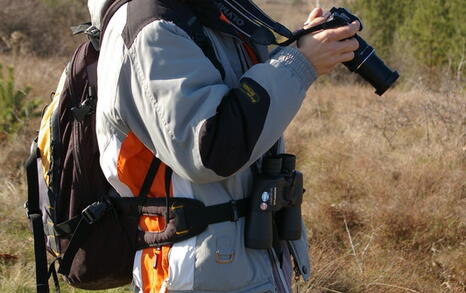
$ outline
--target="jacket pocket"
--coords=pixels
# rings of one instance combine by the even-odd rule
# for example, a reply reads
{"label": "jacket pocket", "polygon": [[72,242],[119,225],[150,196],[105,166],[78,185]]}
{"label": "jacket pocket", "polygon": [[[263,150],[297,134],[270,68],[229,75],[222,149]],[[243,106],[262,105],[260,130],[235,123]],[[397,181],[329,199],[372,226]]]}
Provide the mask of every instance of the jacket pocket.
{"label": "jacket pocket", "polygon": [[[247,288],[254,288],[264,284],[269,284],[271,288],[274,288],[273,281],[273,275],[269,258],[265,250],[247,249],[244,244],[244,218],[236,222],[226,222],[210,225],[205,232],[197,236],[196,255],[196,259],[194,275],[194,292],[242,292]],[[253,290],[243,292],[269,292],[267,291],[257,291]]]}
{"label": "jacket pocket", "polygon": [[[265,282],[265,283],[257,285],[248,286],[239,290],[229,291],[214,291],[198,290],[194,290],[188,292],[190,293],[214,293],[218,292],[239,293],[275,293],[276,291],[275,287],[272,282]],[[187,291],[171,290],[168,292],[173,293],[187,293]]]}

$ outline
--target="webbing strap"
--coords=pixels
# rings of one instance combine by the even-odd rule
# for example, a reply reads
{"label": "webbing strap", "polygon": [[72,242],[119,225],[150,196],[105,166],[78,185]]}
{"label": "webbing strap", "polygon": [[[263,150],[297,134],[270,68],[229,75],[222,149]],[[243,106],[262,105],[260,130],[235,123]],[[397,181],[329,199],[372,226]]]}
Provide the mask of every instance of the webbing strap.
{"label": "webbing strap", "polygon": [[48,293],[49,291],[48,279],[47,262],[45,242],[45,238],[43,229],[42,216],[39,214],[33,214],[28,216],[31,222],[34,238],[34,251],[36,263],[36,287],[38,293]]}
{"label": "webbing strap", "polygon": [[90,224],[81,216],[78,224],[71,239],[67,248],[61,260],[58,272],[61,274],[65,275],[65,276],[69,274],[71,268],[72,262],[79,248],[82,244],[87,238],[90,233],[91,224]]}
{"label": "webbing strap", "polygon": [[72,32],[73,35],[75,35],[83,33],[90,27],[92,26],[92,24],[91,22],[87,22],[75,26],[71,26],[70,28]]}
{"label": "webbing strap", "polygon": [[240,218],[246,215],[248,207],[249,199],[242,199],[240,200],[227,202],[227,203],[210,206],[206,206],[203,210],[196,210],[190,215],[193,221],[199,221],[203,223],[210,224],[218,223],[227,221],[231,221],[235,222]]}
{"label": "webbing strap", "polygon": [[[159,232],[139,231],[137,236],[136,243],[137,250],[149,247],[158,247],[175,243],[195,236],[201,233],[211,224],[230,221],[234,222],[247,215],[249,198],[242,199],[221,204],[204,207],[203,203],[197,200],[188,198],[170,198],[170,217],[164,230]],[[141,212],[146,215],[163,215],[165,208],[162,204],[161,198],[150,198],[146,203]]]}
{"label": "webbing strap", "polygon": [[[203,52],[213,64],[220,73],[223,80],[225,77],[225,71],[223,67],[217,57],[214,49],[210,39],[206,36],[204,31],[203,26],[199,20],[195,15],[192,19],[188,20],[188,22],[182,25],[183,29],[186,28],[188,33],[195,43],[200,47]],[[116,0],[109,2],[102,17],[100,32],[100,43],[102,42],[105,31],[111,18],[111,17],[121,6],[133,0]]]}
{"label": "webbing strap", "polygon": [[[81,214],[64,222],[54,225],[56,236],[61,237],[69,235],[73,235],[78,226],[82,218],[82,214]],[[142,187],[141,188],[139,195],[140,198],[146,197],[150,190],[150,188],[154,179],[161,162],[156,158],[154,157],[153,161],[152,161],[146,176]],[[171,169],[167,168],[167,174],[170,173],[171,175]],[[170,181],[167,182],[170,184]]]}
{"label": "webbing strap", "polygon": [[[139,231],[135,244],[136,248],[139,249],[156,246],[169,245],[190,238],[199,234],[205,230],[208,225],[217,223],[230,221],[234,222],[247,215],[249,198],[247,198],[216,205],[206,206],[198,200],[187,198],[145,198],[142,208],[141,201],[136,197],[124,197],[122,198],[113,198],[112,202],[115,208],[121,216],[121,220],[125,221],[125,216],[134,217],[134,215],[165,216],[169,227],[163,231],[157,232]],[[60,263],[59,273],[66,274],[70,267],[75,254],[82,243],[87,237],[92,225],[83,216],[79,216],[73,219],[73,224],[69,224],[73,235],[69,245]]]}
{"label": "webbing strap", "polygon": [[146,197],[149,193],[155,177],[159,168],[161,161],[157,158],[154,156],[147,173],[142,186],[139,193],[138,197],[142,198]]}
{"label": "webbing strap", "polygon": [[107,4],[108,6],[102,11],[105,11],[102,17],[100,32],[100,45],[102,41],[104,33],[109,22],[111,18],[116,12],[119,8],[128,2],[132,1],[130,0],[114,0],[113,2],[111,1]]}
{"label": "webbing strap", "polygon": [[27,210],[28,218],[30,219],[32,227],[34,239],[34,251],[36,263],[36,287],[38,293],[49,293],[46,247],[42,215],[39,204],[39,192],[37,163],[37,159],[40,155],[38,151],[36,143],[34,143],[32,152],[25,164],[27,173],[28,193]]}
{"label": "webbing strap", "polygon": [[[60,262],[59,273],[66,275],[69,273],[74,258],[78,250],[87,239],[91,231],[91,226],[99,220],[108,210],[112,208],[111,206],[104,202],[98,202],[94,203],[84,210],[82,214],[63,223],[57,224],[55,227],[59,234],[71,234],[72,237],[66,250]],[[153,181],[156,175],[160,165],[160,160],[154,156],[139,194],[139,198],[145,198],[149,192]],[[94,214],[98,217],[94,220],[92,219]]]}
{"label": "webbing strap", "polygon": [[55,224],[54,227],[56,237],[61,237],[69,235],[72,235],[76,228],[79,223],[79,222],[83,215],[79,215],[66,221],[58,224]]}
{"label": "webbing strap", "polygon": [[218,59],[211,41],[205,33],[202,25],[198,19],[194,17],[193,21],[190,25],[192,29],[191,37],[196,44],[200,47],[204,54],[212,63],[221,74],[222,80],[225,79],[225,71],[222,65]]}
{"label": "webbing strap", "polygon": [[55,262],[59,259],[57,258],[50,264],[48,274],[48,278],[52,277],[54,282],[55,289],[55,293],[60,293],[59,278],[58,280],[57,272],[55,268]]}

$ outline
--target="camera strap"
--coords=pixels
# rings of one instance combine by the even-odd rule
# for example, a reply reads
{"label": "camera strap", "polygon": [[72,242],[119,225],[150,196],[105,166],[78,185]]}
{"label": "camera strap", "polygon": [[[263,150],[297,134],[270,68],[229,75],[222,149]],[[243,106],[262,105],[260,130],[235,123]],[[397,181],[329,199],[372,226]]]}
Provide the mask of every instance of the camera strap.
{"label": "camera strap", "polygon": [[317,31],[329,29],[339,27],[346,25],[346,22],[342,22],[342,20],[338,18],[335,18],[321,24],[305,29],[304,28],[299,30],[295,31],[291,37],[287,40],[278,44],[280,46],[287,46],[300,39],[301,37],[310,33],[317,32]]}
{"label": "camera strap", "polygon": [[292,37],[292,33],[284,26],[273,20],[264,12],[249,0],[200,0],[195,2],[191,7],[203,25],[228,34],[235,36],[239,34],[244,36],[253,42],[260,45],[266,45],[277,44],[273,32],[288,38]]}

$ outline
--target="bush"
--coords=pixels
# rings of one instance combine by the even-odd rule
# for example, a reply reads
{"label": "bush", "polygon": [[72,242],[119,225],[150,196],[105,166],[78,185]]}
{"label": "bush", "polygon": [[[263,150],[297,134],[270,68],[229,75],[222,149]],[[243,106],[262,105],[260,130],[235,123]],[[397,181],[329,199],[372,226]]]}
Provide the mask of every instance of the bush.
{"label": "bush", "polygon": [[6,76],[3,67],[0,63],[0,137],[6,137],[16,132],[21,129],[27,119],[38,114],[37,109],[39,102],[37,99],[26,99],[31,89],[29,86],[22,89],[17,89],[15,84],[13,67],[8,67]]}
{"label": "bush", "polygon": [[429,1],[421,0],[408,1],[402,0],[356,0],[350,2],[350,7],[362,20],[365,28],[362,34],[373,47],[377,49],[377,54],[400,69],[405,77],[411,76],[411,80],[421,78],[428,87],[437,91],[446,82],[449,89],[452,79],[463,85],[466,77],[465,65],[466,47],[466,7],[463,0],[433,0]]}
{"label": "bush", "polygon": [[88,21],[90,17],[86,7],[85,1],[65,0],[23,0],[19,1],[11,0],[0,0],[0,20],[0,51],[18,51],[23,55],[27,55],[32,54],[40,56],[62,55],[69,55],[76,46],[76,42],[73,37],[69,28],[71,26]]}

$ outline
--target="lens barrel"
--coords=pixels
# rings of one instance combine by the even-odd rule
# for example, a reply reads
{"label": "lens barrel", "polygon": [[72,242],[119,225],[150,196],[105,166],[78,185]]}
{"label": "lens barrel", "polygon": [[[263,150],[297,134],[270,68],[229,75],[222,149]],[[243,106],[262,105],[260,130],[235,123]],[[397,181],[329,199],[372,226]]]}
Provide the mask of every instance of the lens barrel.
{"label": "lens barrel", "polygon": [[354,35],[359,44],[359,48],[354,52],[355,56],[353,60],[342,63],[351,71],[357,73],[368,82],[376,89],[375,93],[381,96],[386,90],[392,86],[399,76],[398,72],[392,70],[384,64],[384,63],[375,53],[375,49],[369,45],[360,36]]}

